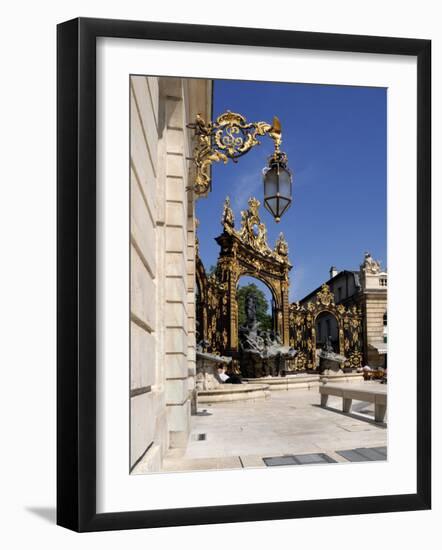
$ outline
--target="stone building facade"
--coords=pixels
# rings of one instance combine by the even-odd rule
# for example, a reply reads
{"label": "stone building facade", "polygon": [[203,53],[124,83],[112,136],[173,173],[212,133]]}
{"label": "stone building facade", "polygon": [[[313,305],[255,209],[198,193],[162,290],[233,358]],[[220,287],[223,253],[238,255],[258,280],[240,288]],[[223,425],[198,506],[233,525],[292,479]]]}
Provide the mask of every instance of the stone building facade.
{"label": "stone building facade", "polygon": [[130,440],[130,466],[133,474],[160,470],[167,449],[186,446],[190,428],[190,418],[195,386],[195,232],[194,195],[192,190],[193,166],[191,160],[193,149],[193,133],[186,127],[199,113],[207,119],[211,118],[212,84],[211,80],[137,76],[130,78],[130,110],[131,132],[130,138],[131,196],[131,311]]}
{"label": "stone building facade", "polygon": [[[364,259],[358,271],[343,270],[339,272],[334,266],[330,268],[330,276],[326,283],[334,295],[335,303],[350,307],[355,304],[362,311],[363,337],[363,363],[373,367],[386,366],[387,356],[387,287],[388,279],[387,272],[381,268],[380,262],[374,260],[370,253],[365,253]],[[332,315],[323,314],[317,321],[316,332],[319,344],[330,336],[333,344],[337,337],[337,326]],[[305,305],[316,297],[321,288],[319,287],[299,301],[300,305]]]}

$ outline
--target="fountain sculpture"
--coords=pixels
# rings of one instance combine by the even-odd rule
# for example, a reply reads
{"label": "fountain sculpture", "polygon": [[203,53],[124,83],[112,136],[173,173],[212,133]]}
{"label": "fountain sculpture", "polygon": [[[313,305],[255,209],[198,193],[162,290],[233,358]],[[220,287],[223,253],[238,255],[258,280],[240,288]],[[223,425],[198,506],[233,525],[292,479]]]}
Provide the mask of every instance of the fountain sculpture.
{"label": "fountain sculpture", "polygon": [[[219,377],[218,370],[221,367],[227,367],[232,363],[232,358],[219,355],[207,352],[208,342],[204,340],[200,340],[196,347],[196,391],[203,391],[218,389],[223,382]],[[197,332],[197,338],[199,335],[198,326],[199,324],[197,320],[196,324]]]}
{"label": "fountain sculpture", "polygon": [[241,373],[245,378],[259,378],[267,376],[284,376],[287,370],[285,361],[293,359],[298,352],[291,347],[282,345],[280,337],[272,331],[262,330],[256,316],[256,299],[253,295],[249,294],[246,299],[245,305],[246,323],[239,328],[239,341],[240,345],[239,358]]}
{"label": "fountain sculpture", "polygon": [[339,374],[344,374],[342,369],[345,362],[347,360],[345,356],[338,354],[334,352],[333,347],[330,336],[328,336],[325,344],[324,349],[318,349],[316,353],[319,364],[319,370],[321,374],[330,374],[334,375]]}

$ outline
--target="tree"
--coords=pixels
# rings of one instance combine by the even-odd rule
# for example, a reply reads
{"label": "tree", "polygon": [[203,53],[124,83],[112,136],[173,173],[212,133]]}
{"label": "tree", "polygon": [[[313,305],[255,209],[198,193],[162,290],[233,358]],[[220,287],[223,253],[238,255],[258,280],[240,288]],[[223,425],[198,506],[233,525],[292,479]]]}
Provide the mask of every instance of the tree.
{"label": "tree", "polygon": [[256,316],[262,330],[270,330],[273,328],[272,323],[272,317],[267,313],[268,307],[268,303],[263,291],[258,288],[255,283],[250,283],[239,288],[237,292],[238,311],[239,319],[238,317],[239,326],[246,324],[245,302],[248,295],[253,295],[256,301]]}

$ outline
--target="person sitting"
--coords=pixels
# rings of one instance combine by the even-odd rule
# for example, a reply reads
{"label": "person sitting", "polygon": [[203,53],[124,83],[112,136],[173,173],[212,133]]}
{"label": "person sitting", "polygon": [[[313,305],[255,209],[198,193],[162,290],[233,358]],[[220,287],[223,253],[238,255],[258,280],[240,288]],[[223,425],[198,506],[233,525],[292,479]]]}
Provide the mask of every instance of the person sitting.
{"label": "person sitting", "polygon": [[229,378],[226,382],[226,383],[235,384],[242,384],[241,372],[240,370],[238,361],[236,359],[232,359],[232,360],[229,366],[227,367],[226,372],[229,377]]}
{"label": "person sitting", "polygon": [[218,372],[218,378],[221,383],[227,383],[230,377],[226,374],[226,367],[224,366],[219,366],[217,370]]}
{"label": "person sitting", "polygon": [[237,374],[232,371],[227,371],[228,378],[225,382],[225,383],[236,384],[241,384],[242,382],[241,376]]}

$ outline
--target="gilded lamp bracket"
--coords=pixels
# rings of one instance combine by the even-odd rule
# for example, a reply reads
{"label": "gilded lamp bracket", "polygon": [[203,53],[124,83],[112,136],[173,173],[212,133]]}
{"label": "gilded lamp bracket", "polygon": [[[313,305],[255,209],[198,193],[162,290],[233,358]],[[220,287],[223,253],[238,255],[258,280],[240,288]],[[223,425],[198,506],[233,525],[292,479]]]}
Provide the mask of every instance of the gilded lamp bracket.
{"label": "gilded lamp bracket", "polygon": [[197,141],[194,152],[194,161],[196,168],[196,173],[194,187],[195,194],[204,194],[208,191],[211,180],[211,174],[210,170],[212,163],[221,161],[226,164],[229,158],[234,162],[256,145],[261,144],[257,137],[267,135],[273,139],[275,149],[273,157],[278,158],[286,155],[279,150],[282,140],[280,120],[275,116],[272,124],[265,122],[247,122],[246,118],[240,114],[227,111],[219,116],[214,122],[205,122],[199,114],[195,122],[186,126],[194,131]]}

